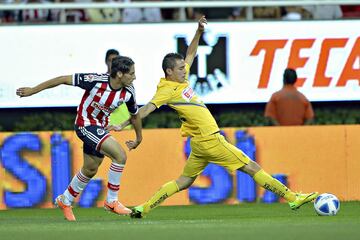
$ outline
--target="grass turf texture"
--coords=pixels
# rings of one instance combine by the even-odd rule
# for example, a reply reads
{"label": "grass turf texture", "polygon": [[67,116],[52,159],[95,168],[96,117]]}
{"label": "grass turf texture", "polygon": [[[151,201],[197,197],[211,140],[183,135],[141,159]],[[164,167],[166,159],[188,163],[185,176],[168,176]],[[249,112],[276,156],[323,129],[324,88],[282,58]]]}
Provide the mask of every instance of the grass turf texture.
{"label": "grass turf texture", "polygon": [[87,239],[154,239],[158,240],[163,239],[207,239],[250,239],[254,240],[273,239],[295,239],[304,240],[315,239],[319,240],[324,239],[360,239],[360,202],[342,202],[338,215],[333,217],[323,217],[317,216],[311,204],[307,204],[297,211],[290,210],[287,204],[258,204],[185,206],[167,207],[159,207],[144,219],[133,219],[123,216],[118,216],[106,212],[100,208],[91,208],[87,209],[75,208],[74,212],[77,218],[77,222],[65,222],[59,209],[13,209],[0,212],[0,239],[17,240],[48,239],[52,240],[61,239]]}

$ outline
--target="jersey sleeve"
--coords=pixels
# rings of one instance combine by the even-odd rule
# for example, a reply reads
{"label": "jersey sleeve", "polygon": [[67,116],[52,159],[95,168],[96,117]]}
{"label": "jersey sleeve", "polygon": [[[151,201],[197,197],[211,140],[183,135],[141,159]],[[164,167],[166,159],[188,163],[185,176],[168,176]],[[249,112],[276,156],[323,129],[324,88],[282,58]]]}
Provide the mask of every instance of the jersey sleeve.
{"label": "jersey sleeve", "polygon": [[81,88],[86,90],[90,90],[95,86],[96,82],[97,79],[101,78],[101,75],[92,73],[75,73],[73,76],[73,85]]}
{"label": "jersey sleeve", "polygon": [[131,115],[135,115],[137,114],[139,110],[138,106],[136,102],[135,92],[135,88],[132,86],[125,89],[127,89],[127,90],[131,95],[129,99],[126,103],[128,110]]}
{"label": "jersey sleeve", "polygon": [[155,94],[150,102],[156,106],[158,108],[162,106],[163,105],[167,104],[171,99],[173,93],[172,88],[164,87],[158,87],[158,88]]}

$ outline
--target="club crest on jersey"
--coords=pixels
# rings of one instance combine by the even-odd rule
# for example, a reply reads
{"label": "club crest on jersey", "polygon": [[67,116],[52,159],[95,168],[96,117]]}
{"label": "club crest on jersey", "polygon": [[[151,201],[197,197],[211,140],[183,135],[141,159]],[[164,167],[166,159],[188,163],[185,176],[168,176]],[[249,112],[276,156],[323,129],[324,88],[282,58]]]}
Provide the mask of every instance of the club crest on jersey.
{"label": "club crest on jersey", "polygon": [[188,102],[190,102],[193,97],[195,94],[195,93],[191,87],[189,87],[185,88],[182,92],[182,98]]}
{"label": "club crest on jersey", "polygon": [[98,130],[97,128],[97,134],[100,135],[104,135],[105,134],[105,130],[99,128]]}

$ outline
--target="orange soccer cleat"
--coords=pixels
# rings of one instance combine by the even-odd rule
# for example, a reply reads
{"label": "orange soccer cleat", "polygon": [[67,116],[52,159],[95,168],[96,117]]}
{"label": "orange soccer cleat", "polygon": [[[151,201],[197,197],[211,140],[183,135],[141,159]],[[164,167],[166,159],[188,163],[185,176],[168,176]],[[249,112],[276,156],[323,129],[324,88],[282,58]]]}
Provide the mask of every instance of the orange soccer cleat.
{"label": "orange soccer cleat", "polygon": [[65,196],[64,195],[60,195],[56,198],[55,202],[55,206],[61,209],[63,213],[66,220],[71,221],[76,221],[76,219],[74,215],[72,210],[72,206],[65,205],[63,200]]}
{"label": "orange soccer cleat", "polygon": [[114,201],[110,203],[109,204],[106,200],[104,203],[104,209],[108,211],[112,212],[119,215],[129,215],[131,212],[131,210],[126,207],[118,201]]}

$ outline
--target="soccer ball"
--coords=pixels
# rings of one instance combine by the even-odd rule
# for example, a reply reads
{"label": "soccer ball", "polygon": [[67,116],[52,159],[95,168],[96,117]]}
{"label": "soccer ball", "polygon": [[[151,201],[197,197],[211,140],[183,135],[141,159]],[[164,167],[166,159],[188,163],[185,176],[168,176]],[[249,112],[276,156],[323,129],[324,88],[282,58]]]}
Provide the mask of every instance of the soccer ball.
{"label": "soccer ball", "polygon": [[332,194],[328,193],[323,193],[317,197],[314,203],[314,208],[318,215],[325,216],[332,216],[337,214],[340,208],[340,202],[336,196]]}

